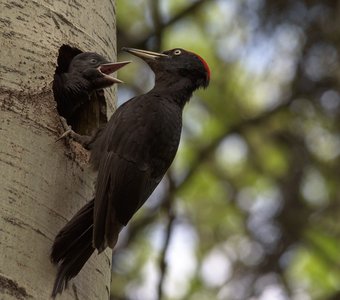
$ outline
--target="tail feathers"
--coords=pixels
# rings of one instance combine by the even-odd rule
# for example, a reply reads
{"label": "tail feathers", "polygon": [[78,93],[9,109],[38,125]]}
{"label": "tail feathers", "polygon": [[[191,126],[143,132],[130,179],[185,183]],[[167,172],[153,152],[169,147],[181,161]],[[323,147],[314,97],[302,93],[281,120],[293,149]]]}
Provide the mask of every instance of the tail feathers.
{"label": "tail feathers", "polygon": [[114,248],[117,242],[119,234],[123,227],[123,225],[117,220],[115,211],[111,202],[109,200],[107,210],[101,210],[102,215],[99,213],[96,217],[96,221],[94,225],[93,247],[97,249],[99,253],[103,252],[107,247]]}
{"label": "tail feathers", "polygon": [[59,266],[57,275],[52,292],[52,298],[56,297],[58,293],[62,293],[64,289],[67,289],[68,281],[77,275],[94,251],[93,247],[92,247],[91,243],[83,249],[81,253],[77,253],[77,257],[67,260],[66,258]]}
{"label": "tail feathers", "polygon": [[62,292],[67,286],[68,281],[77,275],[94,251],[92,246],[93,224],[93,214],[94,200],[92,200],[82,208],[64,227],[58,234],[55,239],[52,249],[51,256],[51,261],[55,264],[59,264],[57,276],[53,288],[52,295],[53,299],[57,294]]}

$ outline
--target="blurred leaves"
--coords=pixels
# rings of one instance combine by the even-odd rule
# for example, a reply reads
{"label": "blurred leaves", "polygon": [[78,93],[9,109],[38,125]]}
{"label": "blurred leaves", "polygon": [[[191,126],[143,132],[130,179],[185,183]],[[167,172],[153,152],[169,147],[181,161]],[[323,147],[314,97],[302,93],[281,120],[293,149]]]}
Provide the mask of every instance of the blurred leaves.
{"label": "blurred leaves", "polygon": [[[113,261],[112,299],[203,299],[254,299],[335,300],[340,298],[340,226],[338,221],[340,213],[340,88],[339,83],[340,13],[338,1],[295,0],[291,1],[245,0],[160,0],[116,0],[118,48],[125,46],[158,51],[178,47],[199,53],[209,64],[211,71],[211,82],[208,89],[196,92],[184,111],[182,141],[175,161],[170,171],[159,187],[123,233]],[[152,87],[153,81],[152,72],[141,62],[122,53],[120,59],[131,59],[135,62],[120,72],[119,77],[128,83],[119,89],[119,103]]]}

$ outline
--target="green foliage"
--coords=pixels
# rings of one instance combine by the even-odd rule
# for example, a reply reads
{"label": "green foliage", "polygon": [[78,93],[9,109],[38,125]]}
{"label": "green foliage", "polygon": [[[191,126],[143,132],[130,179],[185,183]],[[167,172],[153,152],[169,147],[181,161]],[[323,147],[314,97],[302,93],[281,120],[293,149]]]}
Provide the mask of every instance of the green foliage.
{"label": "green foliage", "polygon": [[[339,13],[334,2],[302,1],[221,1],[215,0],[177,1],[117,0],[118,41],[122,46],[139,47],[155,51],[177,47],[188,49],[204,57],[211,69],[211,81],[208,89],[197,91],[184,110],[183,131],[181,145],[171,170],[155,197],[139,212],[130,225],[116,257],[118,261],[134,257],[128,266],[114,265],[112,299],[120,299],[117,295],[125,295],[126,299],[160,299],[158,292],[160,274],[165,273],[160,295],[165,299],[318,299],[340,299],[340,227],[339,223],[340,179],[340,87],[338,81]],[[127,83],[120,91],[120,98],[127,91],[131,94],[140,93],[146,90],[152,77],[143,64],[134,59],[134,64],[120,72],[119,77]],[[170,243],[164,250],[164,241],[169,223]],[[165,249],[167,268],[162,267],[162,253]],[[176,281],[182,282],[180,286],[174,287]],[[189,252],[190,262],[184,259]],[[170,221],[174,215],[174,226]],[[216,267],[216,260],[221,267]]]}

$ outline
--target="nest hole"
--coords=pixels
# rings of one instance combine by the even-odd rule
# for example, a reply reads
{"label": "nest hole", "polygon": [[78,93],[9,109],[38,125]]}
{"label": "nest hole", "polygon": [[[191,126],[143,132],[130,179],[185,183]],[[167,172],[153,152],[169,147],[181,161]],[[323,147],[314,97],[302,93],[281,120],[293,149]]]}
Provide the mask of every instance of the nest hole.
{"label": "nest hole", "polygon": [[89,95],[89,99],[84,100],[81,106],[75,110],[72,114],[63,113],[66,111],[65,103],[60,97],[63,97],[57,92],[58,87],[62,81],[63,74],[68,72],[69,66],[73,58],[83,52],[79,49],[65,44],[60,47],[58,54],[57,65],[54,76],[53,88],[54,98],[57,104],[58,113],[65,118],[74,131],[83,135],[90,135],[101,125],[107,122],[107,111],[105,95],[103,90],[95,91]]}

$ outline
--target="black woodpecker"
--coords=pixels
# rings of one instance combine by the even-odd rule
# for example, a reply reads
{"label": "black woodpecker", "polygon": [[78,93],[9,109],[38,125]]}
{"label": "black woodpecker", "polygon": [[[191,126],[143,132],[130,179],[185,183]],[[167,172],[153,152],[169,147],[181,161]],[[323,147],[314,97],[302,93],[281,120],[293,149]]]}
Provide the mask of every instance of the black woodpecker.
{"label": "black woodpecker", "polygon": [[59,114],[68,120],[82,105],[90,100],[90,96],[94,91],[103,89],[111,86],[115,83],[122,83],[122,81],[109,75],[131,62],[126,61],[113,63],[109,61],[99,54],[92,52],[85,52],[77,55],[73,58],[66,73],[55,74],[53,84],[53,88],[54,96],[57,102],[57,109]]}
{"label": "black woodpecker", "polygon": [[184,106],[189,100],[196,89],[208,86],[210,78],[210,71],[206,62],[198,55],[180,48],[173,49],[160,53],[123,47],[123,50],[143,59],[155,73],[155,84],[152,90],[145,94],[134,97],[119,107],[104,128],[92,139],[88,148],[91,152],[91,164],[99,171],[96,184],[95,198],[83,207],[65,226],[57,235],[52,248],[51,259],[53,263],[58,264],[58,272],[53,289],[52,296],[62,292],[69,280],[78,274],[96,248],[100,254],[106,247],[114,248],[121,230],[148,198],[157,186],[173,161],[179,145],[182,126],[182,111]]}

